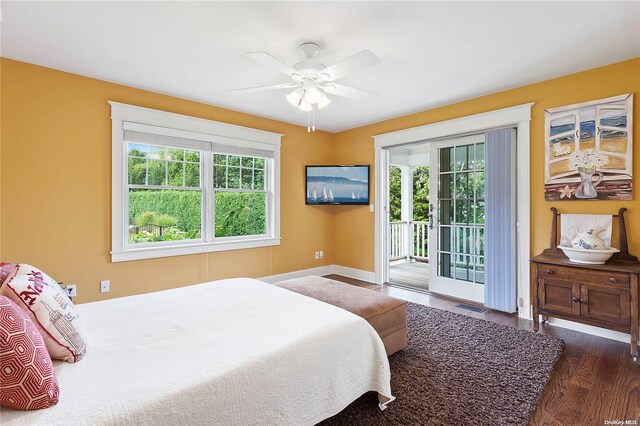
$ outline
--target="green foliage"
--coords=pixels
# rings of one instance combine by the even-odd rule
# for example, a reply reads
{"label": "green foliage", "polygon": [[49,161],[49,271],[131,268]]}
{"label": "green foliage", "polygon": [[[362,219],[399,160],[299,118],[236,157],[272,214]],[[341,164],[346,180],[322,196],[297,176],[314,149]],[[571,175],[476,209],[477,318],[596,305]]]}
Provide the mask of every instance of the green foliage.
{"label": "green foliage", "polygon": [[[130,217],[134,218],[132,222],[137,226],[149,224],[169,227],[169,235],[157,236],[142,232],[131,236],[130,242],[139,242],[162,241],[176,239],[193,238],[200,232],[201,196],[200,191],[172,190],[136,190],[130,192],[129,199]],[[217,192],[215,202],[215,237],[250,235],[260,235],[266,233],[265,210],[265,193]],[[177,232],[181,232],[185,235],[180,238]],[[176,232],[172,231],[174,227]]]}
{"label": "green foliage", "polygon": [[134,220],[133,221],[134,225],[138,226],[143,226],[147,225],[152,224],[155,217],[154,213],[150,211],[145,211],[135,216]]}
{"label": "green foliage", "polygon": [[185,232],[200,231],[201,225],[200,219],[201,215],[201,195],[200,191],[175,190],[132,190],[129,195],[129,217],[136,218],[133,223],[140,227],[136,221],[138,216],[147,212],[153,212],[153,215],[167,215],[176,219],[175,226],[181,231]]}
{"label": "green foliage", "polygon": [[265,208],[265,193],[216,192],[215,219],[215,237],[251,235],[260,235],[266,233]]}
{"label": "green foliage", "polygon": [[152,223],[158,226],[164,227],[168,227],[175,226],[177,223],[177,218],[167,214],[160,214],[156,216],[155,216],[153,221]]}
{"label": "green foliage", "polygon": [[413,221],[428,221],[429,209],[429,168],[426,166],[419,166],[414,169],[413,176]]}
{"label": "green foliage", "polygon": [[197,238],[197,233],[193,232],[184,232],[175,227],[170,227],[165,229],[164,228],[162,235],[155,235],[145,230],[141,230],[140,232],[129,236],[129,243],[144,243],[148,242],[171,241]]}
{"label": "green foliage", "polygon": [[400,168],[395,166],[391,166],[389,172],[389,197],[390,217],[390,221],[393,222],[401,221],[401,184],[401,172]]}

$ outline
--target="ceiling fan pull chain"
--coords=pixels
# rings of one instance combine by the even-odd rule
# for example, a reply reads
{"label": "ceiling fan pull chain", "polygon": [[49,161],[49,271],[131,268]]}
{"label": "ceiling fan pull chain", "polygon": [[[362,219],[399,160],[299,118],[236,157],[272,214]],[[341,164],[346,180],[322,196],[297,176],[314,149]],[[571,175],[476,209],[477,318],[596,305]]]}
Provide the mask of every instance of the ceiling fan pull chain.
{"label": "ceiling fan pull chain", "polygon": [[307,130],[309,134],[311,131],[310,123],[311,119],[311,114],[312,113],[308,112],[308,117]]}
{"label": "ceiling fan pull chain", "polygon": [[316,132],[315,131],[315,104],[313,104],[311,105],[312,111],[311,109],[312,119],[312,131]]}

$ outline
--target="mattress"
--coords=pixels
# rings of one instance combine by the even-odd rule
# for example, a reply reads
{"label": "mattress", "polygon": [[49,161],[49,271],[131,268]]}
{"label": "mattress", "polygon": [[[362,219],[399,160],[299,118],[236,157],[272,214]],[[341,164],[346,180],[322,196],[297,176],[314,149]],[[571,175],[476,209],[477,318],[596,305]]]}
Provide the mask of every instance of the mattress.
{"label": "mattress", "polygon": [[88,342],[87,354],[81,362],[74,364],[54,362],[60,388],[60,403],[50,409],[28,412],[21,412],[3,408],[0,412],[0,420],[3,425],[147,425],[151,424],[234,425],[311,425],[337,413],[365,392],[376,391],[382,408],[393,399],[390,387],[390,370],[384,347],[377,333],[365,320],[340,308],[253,279],[237,278],[147,294],[78,305]]}

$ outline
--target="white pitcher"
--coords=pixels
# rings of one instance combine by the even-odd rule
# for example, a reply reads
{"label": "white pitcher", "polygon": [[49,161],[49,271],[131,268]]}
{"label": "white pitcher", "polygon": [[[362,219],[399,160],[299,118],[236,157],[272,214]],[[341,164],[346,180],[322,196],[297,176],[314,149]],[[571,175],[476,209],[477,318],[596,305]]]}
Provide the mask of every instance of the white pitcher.
{"label": "white pitcher", "polygon": [[577,249],[590,250],[606,250],[605,244],[603,240],[598,236],[607,230],[599,226],[594,226],[596,227],[582,231],[576,227],[576,237],[571,240],[573,248]]}

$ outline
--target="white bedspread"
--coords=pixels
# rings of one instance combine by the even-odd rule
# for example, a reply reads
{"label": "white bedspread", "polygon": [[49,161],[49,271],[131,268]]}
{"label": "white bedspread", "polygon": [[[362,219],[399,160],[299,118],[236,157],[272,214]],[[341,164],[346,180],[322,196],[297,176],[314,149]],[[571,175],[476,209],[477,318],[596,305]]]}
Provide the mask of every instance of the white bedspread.
{"label": "white bedspread", "polygon": [[271,425],[310,425],[336,414],[366,391],[377,391],[382,405],[391,400],[389,365],[382,342],[376,332],[365,320],[346,311],[301,295],[252,279],[240,278],[214,282],[149,294],[78,305],[85,326],[88,343],[86,358],[76,364],[54,362],[60,388],[60,402],[53,408],[31,412],[20,412],[2,408],[0,422],[3,426],[18,425]]}

